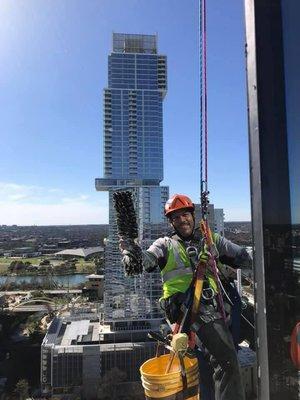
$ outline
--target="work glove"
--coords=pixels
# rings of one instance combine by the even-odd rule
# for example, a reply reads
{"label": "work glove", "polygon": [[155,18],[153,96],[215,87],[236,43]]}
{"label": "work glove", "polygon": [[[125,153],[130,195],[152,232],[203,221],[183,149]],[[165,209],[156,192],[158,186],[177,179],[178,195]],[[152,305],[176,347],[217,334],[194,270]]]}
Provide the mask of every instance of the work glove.
{"label": "work glove", "polygon": [[130,238],[124,238],[120,236],[119,239],[119,249],[123,255],[124,252],[130,251],[129,252],[133,249],[134,245],[135,244],[134,239]]}
{"label": "work glove", "polygon": [[211,257],[209,252],[204,248],[200,253],[199,257],[199,261],[204,263],[207,264],[210,258]]}
{"label": "work glove", "polygon": [[134,239],[129,238],[123,239],[125,238],[120,238],[119,243],[119,248],[122,254],[122,263],[124,267],[126,276],[130,276],[142,273],[143,268],[142,267],[142,251],[139,245],[135,243]]}
{"label": "work glove", "polygon": [[209,251],[208,248],[208,247],[205,243],[199,255],[199,260],[205,263],[208,263],[211,258],[214,258],[215,260],[219,258],[219,254],[217,249],[215,245],[213,244],[210,249]]}

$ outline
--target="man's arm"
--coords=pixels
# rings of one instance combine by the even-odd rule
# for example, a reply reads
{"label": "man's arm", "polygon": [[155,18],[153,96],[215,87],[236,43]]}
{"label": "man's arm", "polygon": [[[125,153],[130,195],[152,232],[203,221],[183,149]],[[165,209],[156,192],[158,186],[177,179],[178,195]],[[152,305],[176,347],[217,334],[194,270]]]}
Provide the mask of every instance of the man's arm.
{"label": "man's arm", "polygon": [[[162,270],[167,261],[167,238],[159,238],[146,250],[142,251],[142,270],[148,272],[152,272],[158,267]],[[143,271],[134,271],[131,267],[136,256],[136,253],[140,251],[140,246],[133,241],[128,239],[124,240],[121,239],[119,247],[123,256],[122,261],[127,275],[135,275]]]}
{"label": "man's arm", "polygon": [[239,267],[243,268],[252,268],[252,259],[251,255],[247,251],[247,249],[236,244],[223,237],[218,234],[214,234],[214,239],[217,249],[219,253],[219,259],[221,263],[237,268]]}

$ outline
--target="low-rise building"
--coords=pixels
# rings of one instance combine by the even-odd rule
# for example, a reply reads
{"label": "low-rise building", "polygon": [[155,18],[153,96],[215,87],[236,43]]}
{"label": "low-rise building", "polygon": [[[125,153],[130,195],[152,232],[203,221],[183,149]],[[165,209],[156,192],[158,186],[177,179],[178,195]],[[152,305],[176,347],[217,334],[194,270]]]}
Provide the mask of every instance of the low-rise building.
{"label": "low-rise building", "polygon": [[[140,366],[148,359],[154,357],[157,344],[146,338],[149,330],[159,331],[162,320],[113,320],[101,322],[96,313],[91,313],[89,309],[81,309],[82,313],[77,312],[72,315],[54,319],[51,324],[41,346],[41,386],[43,395],[53,398],[71,399],[75,396],[89,400],[97,397],[101,388],[101,382],[107,373],[113,373],[117,369],[126,373],[125,383],[140,382]],[[253,351],[244,345],[239,350],[239,358],[242,369],[242,376],[245,390],[248,395],[255,393],[255,367],[256,357]]]}
{"label": "low-rise building", "polygon": [[[100,323],[97,314],[91,315],[81,320],[79,315],[53,319],[41,346],[41,385],[43,394],[58,397],[66,398],[75,394],[81,398],[90,399],[95,398],[100,387],[101,378],[108,372],[116,368],[126,372],[126,382],[139,382],[139,367],[146,360],[154,356],[155,350],[155,343],[147,340],[147,333],[151,327],[140,321],[142,326],[138,327],[138,321],[123,321]],[[118,326],[121,322],[123,322],[122,326]],[[132,322],[136,323],[134,328]]]}
{"label": "low-rise building", "polygon": [[99,299],[99,300],[103,299],[104,283],[104,275],[92,274],[87,276],[88,281],[86,283],[83,289],[82,290],[83,295],[87,295],[90,301],[95,300]]}
{"label": "low-rise building", "polygon": [[224,211],[223,209],[215,208],[214,211],[214,231],[222,236],[224,236]]}

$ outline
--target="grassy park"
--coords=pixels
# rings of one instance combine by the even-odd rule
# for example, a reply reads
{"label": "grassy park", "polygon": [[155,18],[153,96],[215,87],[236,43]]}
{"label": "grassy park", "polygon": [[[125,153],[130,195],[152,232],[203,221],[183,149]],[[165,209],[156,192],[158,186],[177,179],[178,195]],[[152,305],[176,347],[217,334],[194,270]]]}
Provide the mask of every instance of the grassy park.
{"label": "grassy park", "polygon": [[[67,260],[62,260],[45,256],[41,257],[30,258],[14,257],[0,257],[0,275],[7,275],[9,272],[8,268],[12,261],[20,261],[24,263],[29,263],[32,265],[40,265],[41,262],[45,260],[49,260],[50,264],[52,264],[55,268],[62,264],[67,262]],[[93,260],[86,261],[83,259],[74,259],[76,270],[72,273],[91,273],[95,271],[95,265]],[[35,272],[30,272],[29,275],[36,274],[40,274],[39,272],[33,273]],[[17,274],[26,275],[25,271],[24,272],[20,272]],[[61,267],[64,268],[64,266]]]}

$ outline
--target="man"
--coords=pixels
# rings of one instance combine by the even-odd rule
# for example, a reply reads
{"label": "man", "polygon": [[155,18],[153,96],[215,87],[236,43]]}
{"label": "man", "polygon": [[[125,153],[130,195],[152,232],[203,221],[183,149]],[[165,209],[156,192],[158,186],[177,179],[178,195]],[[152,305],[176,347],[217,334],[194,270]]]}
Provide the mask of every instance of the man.
{"label": "man", "polygon": [[[143,254],[143,270],[150,272],[159,267],[161,272],[163,284],[163,303],[167,316],[171,323],[177,322],[181,315],[182,304],[186,302],[193,276],[194,268],[200,258],[204,260],[209,258],[203,247],[203,242],[200,230],[195,227],[194,204],[187,196],[176,194],[168,200],[165,206],[165,213],[174,231],[171,237],[158,238]],[[245,398],[241,380],[241,376],[236,352],[230,332],[222,317],[216,301],[218,288],[214,273],[207,267],[204,281],[199,316],[193,324],[192,328],[200,341],[210,354],[211,364],[214,370],[215,400],[241,400]],[[213,239],[218,253],[219,261],[226,260],[226,264],[233,266],[248,266],[252,264],[252,260],[245,249],[229,241],[217,234],[213,234]],[[134,258],[137,245],[131,241],[120,239],[120,246],[123,256],[122,260],[126,270]]]}

